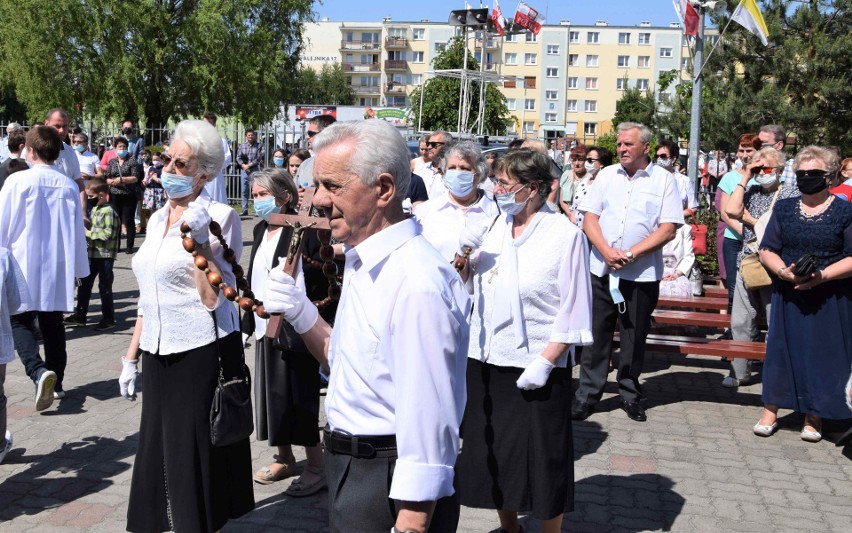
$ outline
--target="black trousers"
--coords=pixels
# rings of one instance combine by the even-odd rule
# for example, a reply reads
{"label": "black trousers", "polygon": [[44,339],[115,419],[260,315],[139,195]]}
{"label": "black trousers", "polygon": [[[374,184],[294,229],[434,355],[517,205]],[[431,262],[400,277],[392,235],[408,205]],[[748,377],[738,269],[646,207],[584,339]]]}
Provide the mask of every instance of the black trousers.
{"label": "black trousers", "polygon": [[110,194],[110,203],[117,213],[121,222],[125,226],[126,232],[127,251],[133,250],[135,239],[135,215],[137,203],[136,195],[131,193],[122,195]]}
{"label": "black trousers", "polygon": [[77,303],[74,314],[78,317],[85,319],[87,315],[93,286],[96,276],[98,279],[98,287],[101,300],[103,321],[106,322],[114,322],[114,303],[112,289],[114,277],[113,268],[114,260],[111,259],[89,258],[90,271],[90,275],[81,279],[81,283],[77,293]]}
{"label": "black trousers", "polygon": [[620,315],[617,305],[613,303],[609,290],[609,278],[591,275],[593,307],[593,345],[583,349],[580,355],[580,370],[579,385],[574,399],[592,406],[601,398],[606,381],[612,350],[613,335],[617,318],[620,324],[620,352],[616,378],[622,398],[629,402],[636,402],[642,399],[641,387],[639,381],[644,361],[646,339],[650,329],[651,315],[657,304],[659,293],[659,282],[634,282],[620,279],[619,289],[625,300],[626,311]]}
{"label": "black trousers", "polygon": [[[389,531],[395,524],[399,509],[399,501],[388,498],[396,460],[396,451],[385,452],[380,450],[374,458],[356,458],[349,455],[332,453],[326,450],[324,454],[326,465],[329,501],[329,532],[334,533],[383,533]],[[458,493],[439,499],[435,508],[428,531],[432,533],[454,533],[457,529],[460,512]]]}

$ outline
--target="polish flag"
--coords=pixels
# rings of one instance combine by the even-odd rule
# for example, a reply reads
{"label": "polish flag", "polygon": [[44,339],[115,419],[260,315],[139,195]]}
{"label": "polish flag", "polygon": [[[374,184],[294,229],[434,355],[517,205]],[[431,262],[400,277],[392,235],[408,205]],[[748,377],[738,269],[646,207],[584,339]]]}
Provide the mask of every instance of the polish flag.
{"label": "polish flag", "polygon": [[514,20],[515,23],[523,27],[537,35],[540,31],[542,26],[545,22],[545,17],[536,10],[521,0],[518,5]]}
{"label": "polish flag", "polygon": [[497,30],[498,33],[501,37],[504,33],[505,24],[506,22],[503,16],[501,9],[497,0],[495,0],[495,4],[490,17],[492,22]]}

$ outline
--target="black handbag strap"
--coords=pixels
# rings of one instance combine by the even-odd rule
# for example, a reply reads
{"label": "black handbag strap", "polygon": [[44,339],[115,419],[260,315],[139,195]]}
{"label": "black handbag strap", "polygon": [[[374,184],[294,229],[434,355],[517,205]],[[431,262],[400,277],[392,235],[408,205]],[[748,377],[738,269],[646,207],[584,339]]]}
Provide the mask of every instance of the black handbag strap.
{"label": "black handbag strap", "polygon": [[[215,343],[219,369],[218,380],[221,385],[225,380],[222,360],[219,343],[220,339],[218,331],[218,326],[215,309],[214,311],[208,311],[212,318],[214,329],[214,333],[216,341]],[[245,357],[242,342],[240,351],[241,357],[241,367],[240,371],[242,375],[237,377],[241,379],[245,379],[246,375]]]}

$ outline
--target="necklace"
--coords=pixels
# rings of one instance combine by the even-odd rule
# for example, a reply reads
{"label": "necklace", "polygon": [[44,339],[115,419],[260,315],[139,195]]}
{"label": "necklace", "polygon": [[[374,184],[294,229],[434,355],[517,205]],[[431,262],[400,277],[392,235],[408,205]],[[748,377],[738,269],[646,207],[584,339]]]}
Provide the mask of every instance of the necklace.
{"label": "necklace", "polygon": [[805,210],[806,205],[805,205],[800,198],[799,204],[800,208],[800,213],[807,219],[812,219],[824,213],[833,200],[834,196],[835,195],[829,194],[828,198],[818,206],[816,211],[812,214],[807,213]]}

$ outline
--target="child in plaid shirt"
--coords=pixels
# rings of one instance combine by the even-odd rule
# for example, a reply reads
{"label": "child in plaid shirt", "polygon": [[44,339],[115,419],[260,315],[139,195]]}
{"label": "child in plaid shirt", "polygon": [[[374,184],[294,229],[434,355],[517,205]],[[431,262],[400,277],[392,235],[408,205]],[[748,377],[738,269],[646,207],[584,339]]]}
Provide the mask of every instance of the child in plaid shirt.
{"label": "child in plaid shirt", "polygon": [[119,219],[111,205],[107,202],[108,186],[103,179],[96,178],[89,181],[85,190],[90,203],[96,202],[90,213],[91,226],[86,231],[90,271],[90,275],[80,280],[77,296],[77,304],[74,313],[65,319],[66,324],[81,326],[86,325],[86,317],[95,277],[98,277],[98,284],[102,307],[102,319],[94,328],[97,332],[115,328],[113,292],[112,287],[114,277],[113,268],[117,251],[119,232]]}

